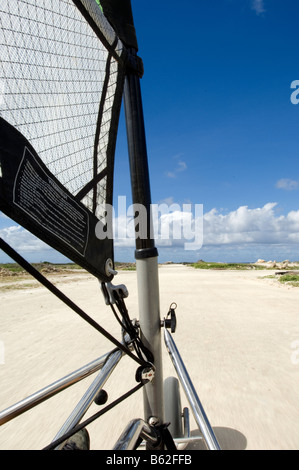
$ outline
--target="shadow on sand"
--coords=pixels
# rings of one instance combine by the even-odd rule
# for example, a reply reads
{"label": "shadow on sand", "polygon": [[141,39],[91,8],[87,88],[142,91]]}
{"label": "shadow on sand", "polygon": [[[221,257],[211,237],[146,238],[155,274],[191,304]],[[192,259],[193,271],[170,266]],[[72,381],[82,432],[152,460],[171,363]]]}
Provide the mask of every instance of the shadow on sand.
{"label": "shadow on sand", "polygon": [[[247,446],[247,440],[245,436],[237,430],[229,428],[221,427],[214,427],[213,429],[222,450],[245,450]],[[207,450],[206,446],[203,440],[197,442],[189,444],[185,450]],[[200,434],[198,430],[191,431],[191,436],[199,436]]]}

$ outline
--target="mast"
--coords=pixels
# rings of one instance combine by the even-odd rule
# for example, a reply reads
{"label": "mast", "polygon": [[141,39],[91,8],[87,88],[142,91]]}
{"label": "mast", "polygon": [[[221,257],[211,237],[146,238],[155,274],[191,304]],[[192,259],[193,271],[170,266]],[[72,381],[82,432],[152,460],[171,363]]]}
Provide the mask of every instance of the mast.
{"label": "mast", "polygon": [[[144,387],[144,409],[145,419],[153,418],[153,421],[162,424],[164,419],[163,404],[163,380],[161,350],[161,327],[158,270],[158,253],[151,232],[151,195],[146,138],[140,80],[140,75],[136,69],[129,67],[125,77],[124,100],[130,167],[133,204],[142,205],[146,212],[146,217],[137,221],[145,226],[139,228],[139,233],[147,235],[140,237],[136,236],[136,248],[135,253],[137,272],[139,308],[139,316],[141,336],[145,346],[149,348],[154,357],[155,379]],[[137,54],[138,48],[130,0],[100,0],[105,14],[121,39],[130,52],[130,62],[134,64],[140,63]]]}

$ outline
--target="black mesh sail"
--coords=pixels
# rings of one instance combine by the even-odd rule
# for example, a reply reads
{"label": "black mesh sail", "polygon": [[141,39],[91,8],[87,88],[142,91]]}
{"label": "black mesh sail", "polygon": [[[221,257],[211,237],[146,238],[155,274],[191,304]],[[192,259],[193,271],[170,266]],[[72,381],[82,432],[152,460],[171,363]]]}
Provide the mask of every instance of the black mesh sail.
{"label": "black mesh sail", "polygon": [[98,233],[112,234],[111,221],[106,218],[106,204],[112,204],[114,156],[119,115],[123,90],[126,49],[105,16],[99,0],[0,0],[0,210],[45,242],[104,281],[112,277],[105,271],[106,261],[113,258],[113,242],[111,236],[96,238],[96,225],[103,224]]}

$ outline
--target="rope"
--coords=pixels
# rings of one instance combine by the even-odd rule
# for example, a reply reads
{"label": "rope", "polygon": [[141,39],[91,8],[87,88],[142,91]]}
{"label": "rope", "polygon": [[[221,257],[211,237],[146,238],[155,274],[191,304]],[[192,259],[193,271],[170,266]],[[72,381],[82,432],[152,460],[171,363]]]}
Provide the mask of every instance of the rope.
{"label": "rope", "polygon": [[137,328],[133,325],[131,321],[123,298],[119,296],[117,292],[114,292],[115,303],[119,311],[123,321],[120,320],[114,307],[111,303],[109,303],[114,315],[124,330],[130,337],[132,341],[135,351],[138,357],[142,360],[152,364],[154,363],[154,357],[152,353],[142,342],[139,336]]}
{"label": "rope", "polygon": [[146,383],[139,383],[139,384],[106,407],[89,418],[69,431],[59,438],[54,441],[49,445],[41,450],[54,450],[58,446],[75,434],[87,426],[107,412],[120,403],[142,388]]}
{"label": "rope", "polygon": [[109,333],[72,301],[55,286],[44,276],[29,263],[11,247],[0,237],[0,247],[4,252],[37,280],[45,287],[51,292],[55,295],[63,302],[74,311],[83,319],[98,331],[110,341],[119,349],[129,356],[140,365],[143,366],[145,365],[146,361],[142,360],[134,355],[127,347],[118,341]]}
{"label": "rope", "polygon": [[[0,248],[10,257],[52,293],[57,297],[88,323],[115,345],[119,349],[130,357],[142,367],[152,365],[154,361],[153,355],[143,344],[138,334],[138,332],[130,320],[124,301],[120,296],[116,295],[116,304],[122,318],[121,322],[111,302],[110,305],[115,316],[123,328],[129,335],[134,346],[137,356],[131,353],[127,346],[119,342],[65,295],[44,276],[20,255],[0,237]],[[108,411],[142,388],[148,382],[140,380],[139,384],[103,409],[72,429],[43,449],[44,450],[53,450],[72,436],[100,417]]]}

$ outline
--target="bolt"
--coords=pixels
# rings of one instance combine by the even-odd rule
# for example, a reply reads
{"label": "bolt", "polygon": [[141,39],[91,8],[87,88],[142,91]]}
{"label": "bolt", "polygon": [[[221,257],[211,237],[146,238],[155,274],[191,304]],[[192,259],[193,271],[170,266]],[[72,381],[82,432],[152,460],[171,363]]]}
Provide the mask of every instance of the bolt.
{"label": "bolt", "polygon": [[160,421],[159,420],[157,417],[151,416],[153,417],[150,417],[148,421],[149,425],[154,426],[158,425]]}

